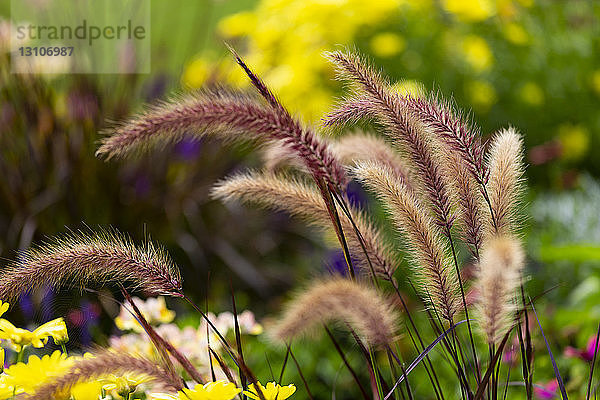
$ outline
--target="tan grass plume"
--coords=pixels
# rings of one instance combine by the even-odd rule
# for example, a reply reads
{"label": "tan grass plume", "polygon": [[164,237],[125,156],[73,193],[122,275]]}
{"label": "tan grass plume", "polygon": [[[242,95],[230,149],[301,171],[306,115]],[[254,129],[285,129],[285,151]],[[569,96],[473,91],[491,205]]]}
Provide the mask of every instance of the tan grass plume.
{"label": "tan grass plume", "polygon": [[395,339],[397,327],[397,317],[387,299],[373,287],[368,287],[357,282],[339,277],[327,281],[314,283],[311,287],[291,301],[287,309],[273,331],[272,335],[274,339],[288,343],[292,340],[303,336],[329,322],[336,321],[349,325],[358,335],[370,345],[379,346],[385,346],[391,344]]}
{"label": "tan grass plume", "polygon": [[[360,109],[367,119],[373,119],[384,128],[383,132],[397,149],[407,154],[414,175],[419,181],[430,201],[424,205],[430,206],[436,217],[436,222],[443,227],[443,234],[449,237],[454,218],[451,208],[448,189],[440,171],[440,163],[432,143],[431,137],[433,133],[429,126],[418,118],[397,91],[393,90],[387,80],[374,68],[356,53],[337,51],[324,54],[334,65],[338,71],[338,78],[350,82],[354,91],[350,98],[323,120],[326,126],[334,125],[340,123],[339,115],[356,115],[360,120]],[[338,110],[356,102],[361,104],[357,107],[351,107],[348,113]]]}
{"label": "tan grass plume", "polygon": [[461,237],[464,242],[468,244],[470,250],[474,257],[478,260],[483,238],[483,217],[485,213],[484,200],[479,185],[470,170],[463,157],[459,154],[446,146],[442,146],[441,151],[441,156],[444,160],[443,169],[444,176],[447,181],[447,185],[452,202],[455,206],[456,210],[457,219],[459,223]]}
{"label": "tan grass plume", "polygon": [[174,392],[183,389],[183,382],[181,378],[173,374],[162,368],[152,361],[140,356],[120,352],[110,351],[103,351],[94,355],[93,358],[85,358],[76,362],[74,366],[64,375],[52,378],[51,380],[38,388],[35,393],[29,395],[24,399],[31,400],[51,400],[55,399],[57,393],[65,393],[72,387],[78,383],[88,381],[109,374],[135,373],[147,376],[149,381],[153,381],[158,384],[166,390]]}
{"label": "tan grass plume", "polygon": [[343,187],[348,183],[345,171],[332,154],[328,146],[315,131],[304,126],[281,106],[273,107],[260,100],[244,94],[221,89],[213,91],[207,91],[176,97],[172,100],[148,107],[146,111],[116,125],[108,131],[108,135],[102,139],[96,155],[108,158],[121,158],[154,147],[158,144],[178,143],[186,134],[192,134],[197,137],[212,136],[228,141],[255,141],[262,144],[269,143],[279,143],[301,158],[307,169],[318,179],[324,179],[335,187]]}
{"label": "tan grass plume", "polygon": [[0,300],[12,302],[22,295],[42,286],[60,287],[65,285],[83,288],[89,284],[103,285],[109,283],[128,285],[144,291],[150,295],[163,295],[180,296],[182,285],[179,270],[171,260],[164,249],[148,241],[137,247],[128,237],[116,232],[101,231],[97,233],[87,234],[79,232],[53,238],[43,244],[35,246],[19,254],[17,260],[3,270],[0,276]]}
{"label": "tan grass plume", "polygon": [[353,170],[354,175],[370,190],[378,197],[393,219],[396,227],[404,236],[414,261],[414,271],[420,282],[423,297],[427,300],[444,319],[451,321],[461,306],[457,291],[459,287],[456,274],[450,262],[447,249],[439,228],[412,192],[385,165],[373,162],[359,162]]}
{"label": "tan grass plume", "polygon": [[[331,150],[337,158],[341,162],[345,165],[352,165],[357,161],[371,160],[380,162],[386,165],[401,177],[408,184],[412,180],[410,170],[398,152],[391,147],[384,139],[376,135],[362,132],[354,132],[342,136],[336,140],[331,140],[329,143]],[[263,153],[263,159],[266,170],[271,171],[277,170],[284,166],[290,166],[296,169],[305,170],[301,159],[281,145],[272,145],[267,147]]]}
{"label": "tan grass plume", "polygon": [[[250,172],[227,178],[216,185],[212,190],[212,197],[228,201],[236,200],[248,203],[253,203],[274,210],[284,211],[309,223],[314,226],[333,232],[331,221],[321,194],[315,186],[299,180],[269,173]],[[394,254],[384,240],[378,229],[370,222],[365,214],[355,208],[351,208],[352,217],[364,241],[366,252],[376,273],[385,279],[390,279],[398,264]],[[357,259],[363,269],[368,271],[368,262],[351,222],[344,213],[339,210],[342,227],[348,241],[351,255]]]}
{"label": "tan grass plume", "polygon": [[407,185],[412,187],[411,171],[407,166],[407,162],[402,158],[398,152],[394,149],[382,138],[373,134],[361,133],[354,133],[342,136],[339,140],[333,142],[332,147],[333,151],[344,164],[351,165],[358,161],[366,161],[370,160],[379,162],[385,165],[402,179]]}
{"label": "tan grass plume", "polygon": [[520,242],[514,236],[495,236],[486,242],[482,250],[480,259],[477,286],[480,295],[478,304],[479,324],[489,344],[495,344],[502,340],[514,319],[517,306],[515,299],[520,282],[522,270],[525,262],[525,256]]}
{"label": "tan grass plume", "polygon": [[486,236],[514,234],[519,225],[517,220],[523,187],[522,183],[524,170],[523,159],[523,142],[522,137],[513,127],[499,131],[492,139],[488,153],[487,161],[489,172],[488,191],[492,215],[487,218]]}

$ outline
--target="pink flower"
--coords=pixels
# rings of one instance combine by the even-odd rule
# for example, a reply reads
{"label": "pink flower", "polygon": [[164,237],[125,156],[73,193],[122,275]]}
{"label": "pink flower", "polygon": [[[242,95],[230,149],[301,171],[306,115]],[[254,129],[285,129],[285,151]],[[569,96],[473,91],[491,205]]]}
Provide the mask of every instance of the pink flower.
{"label": "pink flower", "polygon": [[556,379],[554,379],[543,385],[538,384],[534,386],[534,392],[536,396],[541,399],[552,399],[556,397],[558,387],[558,383]]}
{"label": "pink flower", "polygon": [[[596,340],[595,335],[589,339],[587,344],[584,349],[577,349],[573,347],[569,346],[565,349],[564,353],[566,357],[577,357],[589,362],[592,361],[595,353],[594,348]],[[600,342],[598,346],[600,348]]]}

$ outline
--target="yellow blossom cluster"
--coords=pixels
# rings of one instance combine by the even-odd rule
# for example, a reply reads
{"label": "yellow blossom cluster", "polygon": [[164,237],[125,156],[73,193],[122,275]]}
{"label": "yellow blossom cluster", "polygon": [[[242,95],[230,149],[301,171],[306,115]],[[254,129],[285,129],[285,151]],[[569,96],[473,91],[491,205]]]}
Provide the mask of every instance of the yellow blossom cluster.
{"label": "yellow blossom cluster", "polygon": [[[25,361],[21,360],[26,347],[43,348],[51,336],[56,344],[63,345],[69,340],[66,325],[63,318],[58,318],[42,325],[32,331],[16,327],[9,321],[2,318],[0,322],[0,339],[7,342],[8,346],[17,352],[17,360],[0,374],[0,400],[12,399],[19,394],[33,394],[39,387],[68,372],[78,360],[93,356],[87,353],[82,356],[68,356],[65,352],[57,351],[43,356],[31,355]],[[147,377],[139,374],[125,374],[102,376],[94,381],[78,383],[70,389],[68,393],[63,393],[58,397],[73,400],[98,400],[104,394],[114,393],[113,398],[126,398],[127,394],[135,391],[139,385],[147,381]],[[8,310],[10,304],[0,301],[0,317]],[[0,362],[4,366],[4,348],[0,348]]]}
{"label": "yellow blossom cluster", "polygon": [[[333,104],[341,86],[332,81],[333,70],[322,56],[322,52],[345,46],[358,46],[362,51],[389,63],[385,68],[398,71],[398,79],[419,77],[429,85],[438,85],[440,77],[429,78],[431,52],[435,52],[436,61],[448,60],[448,74],[458,75],[456,89],[477,113],[487,113],[499,103],[506,101],[507,92],[502,64],[508,47],[514,56],[539,42],[539,31],[532,26],[530,11],[538,12],[535,0],[382,0],[374,2],[355,0],[259,0],[254,8],[229,15],[219,21],[217,29],[219,37],[234,46],[242,55],[249,66],[259,74],[290,110],[309,121],[316,122]],[[236,66],[231,57],[217,57],[209,52],[193,57],[185,67],[181,79],[184,88],[196,89],[217,81],[226,81],[235,87],[247,87],[249,83],[243,72]],[[547,99],[543,86],[524,77],[520,83],[510,88],[511,101],[517,101],[529,107],[539,108],[545,105]],[[588,78],[589,86],[600,93],[600,73]]]}
{"label": "yellow blossom cluster", "polygon": [[[322,56],[323,51],[332,49],[335,45],[352,43],[356,37],[398,17],[405,0],[380,0],[373,2],[358,0],[262,0],[255,10],[242,12],[229,16],[220,21],[218,28],[220,35],[233,44],[243,46],[246,60],[266,81],[292,111],[301,113],[307,119],[316,120],[331,104],[331,95],[333,88],[331,84],[332,70]],[[370,46],[375,53],[382,57],[393,57],[405,49],[405,40],[398,32],[378,31],[371,39]],[[202,86],[211,75],[210,70],[215,68],[209,61],[199,57],[189,63],[182,77],[183,86],[194,88]],[[221,75],[234,86],[246,86],[247,81],[242,72],[230,62],[215,67]]]}
{"label": "yellow blossom cluster", "polygon": [[[230,400],[242,392],[242,389],[236,387],[233,383],[222,380],[201,385],[197,385],[192,389],[184,389],[176,394],[172,394],[154,393],[149,396],[153,400]],[[292,384],[283,387],[271,381],[264,387],[260,382],[256,382],[260,392],[265,400],[285,400],[295,393],[296,387]],[[243,391],[244,395],[253,400],[260,400],[261,398],[258,393],[256,386],[250,383],[247,390]]]}

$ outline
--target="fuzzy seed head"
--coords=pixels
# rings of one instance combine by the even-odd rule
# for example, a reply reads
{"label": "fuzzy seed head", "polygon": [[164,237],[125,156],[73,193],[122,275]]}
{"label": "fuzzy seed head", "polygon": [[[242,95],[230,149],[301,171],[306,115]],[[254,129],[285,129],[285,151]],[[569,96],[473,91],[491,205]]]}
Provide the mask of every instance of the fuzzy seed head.
{"label": "fuzzy seed head", "polygon": [[353,171],[354,176],[378,197],[394,221],[395,226],[405,239],[414,262],[414,271],[419,280],[423,296],[437,311],[446,320],[451,321],[460,308],[457,276],[450,262],[447,249],[439,228],[421,205],[413,192],[384,165],[373,162],[362,162],[357,164]]}
{"label": "fuzzy seed head", "polygon": [[[216,185],[212,191],[212,196],[226,201],[235,200],[259,205],[268,209],[284,211],[312,225],[325,230],[333,236],[333,230],[329,214],[320,192],[315,186],[299,180],[283,176],[266,173],[247,173],[228,178]],[[378,229],[363,212],[351,206],[351,215],[364,241],[366,252],[366,256],[352,224],[342,210],[338,210],[343,230],[346,236],[351,254],[357,259],[362,270],[368,272],[368,260],[370,260],[376,273],[384,279],[390,279],[397,267],[396,257],[384,240]]]}
{"label": "fuzzy seed head", "polygon": [[163,249],[149,241],[137,247],[129,238],[116,232],[101,231],[93,234],[73,233],[51,239],[45,243],[31,248],[21,253],[16,261],[5,269],[0,277],[0,300],[12,303],[22,295],[42,286],[58,287],[67,286],[83,288],[91,284],[104,285],[108,283],[128,285],[144,291],[150,295],[162,295],[181,296],[182,286],[180,272]]}
{"label": "fuzzy seed head", "polygon": [[522,136],[513,128],[508,128],[497,133],[492,140],[488,155],[489,177],[488,188],[489,198],[493,215],[486,219],[490,222],[486,228],[486,236],[515,234],[519,225],[517,220],[523,188],[523,175],[524,171],[523,160],[523,143]]}
{"label": "fuzzy seed head", "polygon": [[363,339],[370,345],[379,346],[390,345],[395,339],[397,327],[397,317],[388,300],[380,293],[372,287],[368,287],[354,281],[342,278],[335,278],[328,281],[316,283],[311,287],[292,300],[284,314],[274,330],[273,336],[275,340],[288,343],[331,321],[337,321],[348,325]]}
{"label": "fuzzy seed head", "polygon": [[482,250],[480,259],[477,285],[480,295],[478,304],[479,324],[489,344],[497,344],[506,333],[514,321],[517,304],[515,300],[516,291],[520,284],[525,258],[521,243],[514,236],[495,236],[486,243]]}

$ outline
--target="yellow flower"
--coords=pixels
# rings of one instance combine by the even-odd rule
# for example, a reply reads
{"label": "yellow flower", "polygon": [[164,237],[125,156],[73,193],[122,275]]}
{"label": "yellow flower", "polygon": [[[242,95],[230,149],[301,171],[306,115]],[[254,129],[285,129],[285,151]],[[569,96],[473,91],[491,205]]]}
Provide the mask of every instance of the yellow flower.
{"label": "yellow flower", "polygon": [[[260,382],[257,382],[261,390],[265,400],[283,400],[288,398],[296,391],[296,387],[292,384],[283,387],[273,382],[268,382],[265,388]],[[249,391],[245,391],[244,394],[250,398],[256,400],[261,400],[255,388],[254,384],[249,384]]]}
{"label": "yellow flower", "polygon": [[218,22],[218,31],[223,35],[229,37],[243,36],[244,35],[252,32],[256,24],[257,19],[255,14],[246,11],[244,12],[240,12],[226,17]]}
{"label": "yellow flower", "polygon": [[59,345],[66,343],[69,339],[66,325],[63,318],[61,317],[46,323],[34,330],[33,334],[39,337],[52,337],[55,343]]}
{"label": "yellow flower", "polygon": [[526,83],[521,87],[520,92],[520,96],[523,101],[528,104],[532,106],[541,106],[544,102],[544,93],[538,84],[532,81]]}
{"label": "yellow flower", "polygon": [[445,10],[453,14],[462,21],[469,22],[476,22],[484,20],[493,15],[495,11],[491,0],[444,0],[442,4]]}
{"label": "yellow flower", "polygon": [[373,37],[370,42],[370,47],[374,54],[380,57],[391,57],[396,55],[404,50],[406,43],[404,39],[399,35],[395,33],[391,32],[384,32],[386,33],[381,33]]}
{"label": "yellow flower", "polygon": [[71,395],[74,400],[97,400],[101,397],[102,391],[102,383],[95,381],[90,382],[81,382],[75,385],[71,389]]}
{"label": "yellow flower", "polygon": [[[175,316],[175,312],[167,308],[164,297],[150,298],[144,301],[137,297],[133,297],[133,300],[146,320],[151,324],[155,325],[173,322]],[[122,330],[132,330],[138,332],[143,332],[143,328],[141,326],[128,310],[127,308],[121,306],[120,314],[115,318],[115,322],[118,328]]]}
{"label": "yellow flower", "polygon": [[100,380],[103,384],[102,388],[108,392],[114,391],[122,397],[126,397],[129,393],[133,393],[137,388],[137,386],[147,381],[148,380],[147,376],[138,374],[128,373],[123,375],[119,376],[112,374],[102,378]]}
{"label": "yellow flower", "polygon": [[48,337],[52,337],[57,344],[62,344],[68,341],[68,335],[65,322],[61,317],[44,324],[33,331],[16,327],[10,322],[4,319],[0,319],[0,339],[9,340],[16,351],[21,351],[24,346],[31,345],[37,348],[41,348],[46,344]]}
{"label": "yellow flower", "polygon": [[421,82],[413,80],[403,80],[397,82],[392,85],[392,89],[399,93],[399,94],[403,96],[410,95],[414,97],[419,97],[425,94],[426,92],[425,88]]}
{"label": "yellow flower", "polygon": [[462,49],[465,56],[465,59],[470,66],[477,72],[482,72],[487,70],[493,65],[493,56],[489,46],[483,38],[475,35],[469,35],[463,40]]}
{"label": "yellow flower", "polygon": [[558,134],[562,149],[562,153],[561,157],[566,160],[572,161],[576,161],[582,158],[587,152],[589,148],[589,132],[583,125],[563,124],[558,129]]}
{"label": "yellow flower", "polygon": [[62,375],[68,371],[73,365],[76,359],[75,357],[68,357],[59,351],[55,351],[52,355],[46,355],[40,358],[34,355],[30,356],[27,363],[22,362],[12,365],[4,371],[3,378],[3,383],[7,386],[15,387],[28,393],[34,392],[39,386],[52,380],[54,377]]}
{"label": "yellow flower", "polygon": [[[366,28],[382,25],[399,17],[404,9],[421,10],[433,1],[379,0],[370,3],[363,0],[258,0],[253,10],[239,13],[226,17],[219,22],[218,30],[224,37],[243,37],[246,50],[244,57],[249,66],[263,78],[272,89],[278,93],[283,103],[293,112],[299,112],[310,121],[320,118],[323,110],[332,106],[331,66],[321,55],[324,50],[330,50],[337,44],[350,44]],[[373,49],[382,57],[389,57],[402,51],[404,47],[402,38],[393,33],[380,36],[372,42]],[[248,86],[248,79],[234,62],[228,59],[221,68],[216,68],[232,86]],[[342,19],[344,23],[336,24],[331,22]],[[189,78],[181,78],[185,83]]]}
{"label": "yellow flower", "polygon": [[467,95],[474,108],[482,112],[487,112],[492,105],[497,101],[497,96],[494,87],[486,81],[482,80],[476,80],[466,83],[465,90]]}
{"label": "yellow flower", "polygon": [[201,87],[205,82],[208,78],[210,74],[210,67],[208,63],[204,60],[200,58],[197,58],[186,65],[182,76],[181,81],[184,86],[192,89],[196,89]]}
{"label": "yellow flower", "polygon": [[242,390],[237,388],[233,383],[221,380],[215,382],[211,382],[203,385],[198,384],[192,389],[183,389],[183,391],[178,392],[178,400],[231,400]]}
{"label": "yellow flower", "polygon": [[7,303],[0,301],[0,316],[2,316],[8,309],[10,305]]}
{"label": "yellow flower", "polygon": [[516,23],[512,22],[507,24],[504,28],[504,34],[509,41],[517,45],[524,45],[528,43],[530,39],[529,35],[522,26]]}

